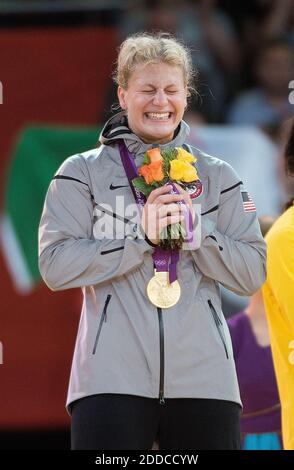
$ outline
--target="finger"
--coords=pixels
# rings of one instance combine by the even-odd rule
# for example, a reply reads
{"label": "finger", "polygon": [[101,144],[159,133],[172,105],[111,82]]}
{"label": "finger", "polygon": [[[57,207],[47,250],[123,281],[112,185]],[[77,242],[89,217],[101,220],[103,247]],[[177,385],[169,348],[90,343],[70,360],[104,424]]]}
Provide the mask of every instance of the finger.
{"label": "finger", "polygon": [[165,226],[169,225],[180,222],[180,221],[184,220],[184,215],[170,215],[172,216],[168,216],[165,218],[161,219],[161,226],[163,227],[167,227]]}
{"label": "finger", "polygon": [[186,193],[186,191],[182,186],[177,183],[174,182],[173,184],[175,185],[178,190],[182,193]]}
{"label": "finger", "polygon": [[183,190],[183,187],[178,183],[174,181],[173,182],[173,183],[178,189]]}
{"label": "finger", "polygon": [[175,183],[176,188],[177,188],[180,193],[181,194],[185,197],[191,198],[190,197],[190,196],[188,192],[182,187],[179,184]]}
{"label": "finger", "polygon": [[193,206],[191,199],[191,198],[188,192],[178,184],[176,183],[174,183],[177,188],[182,196],[185,202],[192,208]]}
{"label": "finger", "polygon": [[183,196],[187,196],[187,195],[189,196],[188,192],[181,186],[179,184],[175,183],[174,184],[175,186],[181,195],[182,194]]}
{"label": "finger", "polygon": [[155,198],[162,194],[166,194],[167,193],[171,190],[171,186],[169,185],[166,185],[162,186],[153,190],[150,194],[147,200],[149,202],[147,203],[151,203],[154,202]]}
{"label": "finger", "polygon": [[157,212],[159,218],[165,217],[169,214],[175,215],[178,214],[183,214],[184,210],[185,209],[177,204],[173,203],[174,204],[168,204],[160,206]]}
{"label": "finger", "polygon": [[169,203],[176,202],[182,200],[183,196],[179,194],[162,194],[158,196],[157,196],[155,200],[152,202],[155,204],[161,205]]}
{"label": "finger", "polygon": [[187,205],[188,207],[192,207],[192,203],[189,195],[188,194],[188,193],[185,194],[181,193],[180,197],[181,195],[180,201],[177,202],[181,205]]}

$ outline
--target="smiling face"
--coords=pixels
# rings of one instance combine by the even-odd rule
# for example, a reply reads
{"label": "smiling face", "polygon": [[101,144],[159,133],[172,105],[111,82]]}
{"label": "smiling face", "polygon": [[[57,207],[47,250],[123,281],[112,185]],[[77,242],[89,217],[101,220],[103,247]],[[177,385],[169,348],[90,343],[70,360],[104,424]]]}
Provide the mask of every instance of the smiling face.
{"label": "smiling face", "polygon": [[187,88],[184,82],[183,72],[181,68],[177,66],[173,66],[160,62],[160,63],[144,65],[138,65],[130,77],[128,82],[127,89],[118,86],[118,96],[121,108],[127,111],[128,121],[131,130],[146,143],[155,143],[162,144],[171,141],[175,130],[179,124],[183,116],[187,102]]}

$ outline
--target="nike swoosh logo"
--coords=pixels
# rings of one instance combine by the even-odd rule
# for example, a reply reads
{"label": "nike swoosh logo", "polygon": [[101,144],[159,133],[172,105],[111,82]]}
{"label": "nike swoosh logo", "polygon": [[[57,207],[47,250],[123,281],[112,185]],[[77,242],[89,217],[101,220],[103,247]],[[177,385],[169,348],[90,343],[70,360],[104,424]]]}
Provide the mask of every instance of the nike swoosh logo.
{"label": "nike swoosh logo", "polygon": [[115,186],[111,183],[110,187],[109,188],[110,190],[114,190],[119,188],[128,187],[128,185],[121,185]]}

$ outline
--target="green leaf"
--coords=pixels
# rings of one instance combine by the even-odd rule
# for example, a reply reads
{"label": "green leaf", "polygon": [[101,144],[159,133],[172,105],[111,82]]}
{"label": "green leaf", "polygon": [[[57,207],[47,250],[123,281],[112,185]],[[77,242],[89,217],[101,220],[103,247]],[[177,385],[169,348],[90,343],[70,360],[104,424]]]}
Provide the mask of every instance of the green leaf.
{"label": "green leaf", "polygon": [[160,239],[166,239],[168,235],[167,227],[164,227],[161,231],[160,235]]}
{"label": "green leaf", "polygon": [[180,235],[184,238],[186,238],[186,231],[184,227],[180,224],[179,228],[180,230]]}
{"label": "green leaf", "polygon": [[170,162],[175,159],[177,158],[177,150],[174,148],[167,148],[169,149],[162,150],[161,155],[162,153],[163,161],[163,168],[165,176],[169,179],[170,166]]}
{"label": "green leaf", "polygon": [[154,188],[147,184],[143,177],[137,177],[133,179],[132,182],[135,188],[137,189],[143,194],[144,194],[147,198]]}
{"label": "green leaf", "polygon": [[142,161],[142,166],[145,165],[151,164],[150,163],[150,158],[146,152],[144,155],[143,163]]}

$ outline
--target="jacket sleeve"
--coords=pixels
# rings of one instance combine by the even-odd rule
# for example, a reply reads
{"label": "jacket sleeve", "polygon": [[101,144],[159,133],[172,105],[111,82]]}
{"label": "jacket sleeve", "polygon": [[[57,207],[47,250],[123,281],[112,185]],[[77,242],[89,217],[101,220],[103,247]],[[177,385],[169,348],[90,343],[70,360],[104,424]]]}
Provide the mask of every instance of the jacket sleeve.
{"label": "jacket sleeve", "polygon": [[240,295],[251,295],[263,285],[266,275],[266,245],[261,233],[256,211],[245,211],[243,204],[242,191],[242,182],[230,165],[223,161],[221,178],[222,184],[219,201],[217,220],[216,224],[208,215],[203,215],[201,221],[201,243],[199,248],[192,251],[192,255],[200,271],[206,276],[217,281],[230,290]]}
{"label": "jacket sleeve", "polygon": [[49,186],[39,226],[39,268],[42,278],[50,289],[54,291],[97,284],[116,278],[129,272],[141,265],[146,252],[151,252],[155,249],[144,239],[137,224],[133,225],[126,238],[122,239],[108,239],[98,240],[93,237],[93,197],[88,182],[86,163],[78,155],[68,158],[61,166]]}

